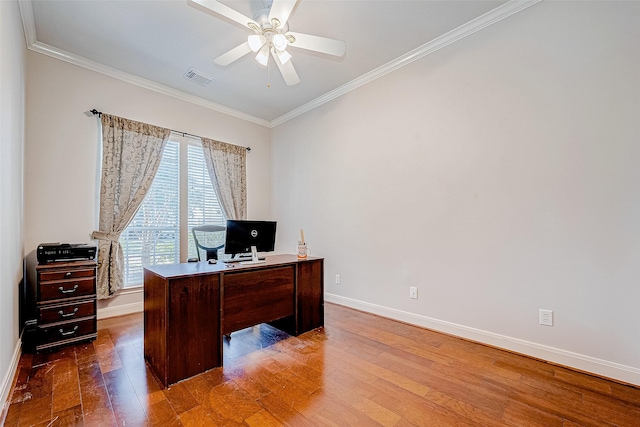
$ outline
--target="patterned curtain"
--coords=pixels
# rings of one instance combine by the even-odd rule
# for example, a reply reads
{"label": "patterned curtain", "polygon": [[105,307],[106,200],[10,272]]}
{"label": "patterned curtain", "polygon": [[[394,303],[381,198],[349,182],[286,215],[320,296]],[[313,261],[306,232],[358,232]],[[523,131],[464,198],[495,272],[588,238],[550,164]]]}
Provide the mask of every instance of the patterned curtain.
{"label": "patterned curtain", "polygon": [[246,219],[247,212],[246,183],[246,148],[209,139],[202,138],[202,143],[205,161],[207,169],[225,216],[228,219],[235,219],[239,220]]}
{"label": "patterned curtain", "polygon": [[110,115],[101,114],[103,153],[100,198],[99,231],[92,232],[92,238],[99,240],[98,249],[98,266],[97,289],[98,300],[110,298],[123,286],[124,258],[119,240],[121,234],[134,216],[152,183],[160,163],[163,150],[170,135],[170,130]]}

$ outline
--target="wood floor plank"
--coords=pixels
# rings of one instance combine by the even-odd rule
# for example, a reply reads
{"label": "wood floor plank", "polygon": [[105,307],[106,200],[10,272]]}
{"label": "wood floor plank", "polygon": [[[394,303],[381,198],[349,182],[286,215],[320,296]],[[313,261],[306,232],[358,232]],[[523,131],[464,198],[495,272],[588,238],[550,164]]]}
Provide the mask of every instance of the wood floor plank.
{"label": "wood floor plank", "polygon": [[476,425],[472,421],[462,417],[456,412],[448,410],[437,403],[415,394],[382,378],[374,383],[374,386],[392,393],[398,397],[403,403],[400,410],[404,418],[411,423],[417,426],[423,427],[440,426],[467,426]]}
{"label": "wood floor plank", "polygon": [[348,370],[336,371],[330,375],[331,380],[341,384],[344,388],[352,393],[356,393],[365,398],[386,409],[399,417],[394,425],[398,423],[401,419],[406,418],[406,414],[407,406],[403,400],[399,398],[393,390],[384,389],[384,386],[377,387],[372,383],[361,380],[358,376],[354,375]]}
{"label": "wood floor plank", "polygon": [[190,392],[189,388],[183,383],[177,383],[168,388],[164,389],[163,393],[175,412],[178,415],[191,409],[199,405],[197,401]]}
{"label": "wood floor plank", "polygon": [[221,424],[229,422],[234,422],[238,424],[243,424],[244,420],[262,410],[259,404],[247,393],[238,386],[231,380],[213,388],[209,395],[206,403],[211,412],[210,416],[216,423]]}
{"label": "wood floor plank", "polygon": [[80,393],[83,411],[83,418],[86,425],[116,426],[117,422],[115,416],[100,367],[94,353],[92,358],[84,348],[83,357],[78,360],[78,370]]}
{"label": "wood floor plank", "polygon": [[[137,425],[149,425],[147,419],[147,415],[143,409],[124,369],[111,370],[103,373],[105,384],[118,425],[132,424]],[[100,364],[101,368],[105,365]]]}
{"label": "wood floor plank", "polygon": [[[366,361],[356,356],[350,354],[344,351],[337,350],[333,355],[349,366],[357,366],[380,378],[385,379],[411,392],[421,396],[427,393],[429,389],[428,387],[413,380],[412,378],[404,376],[395,372],[390,369],[382,367],[373,363]],[[327,346],[331,346],[330,342]]]}
{"label": "wood floor plank", "polygon": [[563,427],[566,421],[562,417],[544,412],[523,403],[515,401],[511,401],[507,403],[502,419],[507,425],[522,427]]}
{"label": "wood floor plank", "polygon": [[62,410],[53,412],[52,417],[51,426],[75,426],[84,423],[83,419],[83,415],[82,408],[80,404],[74,406],[66,408]]}
{"label": "wood floor plank", "polygon": [[585,413],[595,417],[605,417],[611,420],[615,420],[616,424],[623,426],[636,427],[640,426],[640,406],[625,402],[618,399],[592,392],[588,391],[583,393],[584,408],[586,408]]}
{"label": "wood floor plank", "polygon": [[332,426],[447,427],[451,426],[584,427],[640,427],[640,388],[634,387],[421,328],[331,304],[325,304],[325,327],[292,337],[266,324],[236,332],[224,344],[224,367],[212,369],[163,389],[144,361],[143,316],[139,314],[99,320],[97,340],[66,347],[54,352],[22,355],[14,379],[4,425],[8,427],[73,425],[98,426],[290,426],[297,427]]}
{"label": "wood floor plank", "polygon": [[151,405],[147,413],[148,423],[152,426],[181,426],[181,423],[176,412],[168,400],[163,399]]}
{"label": "wood floor plank", "polygon": [[270,413],[266,410],[262,410],[246,419],[245,422],[248,426],[253,427],[279,427],[283,424]]}
{"label": "wood floor plank", "polygon": [[85,425],[116,426],[118,425],[115,415],[112,409],[108,393],[104,387],[82,387],[81,390],[82,399],[83,417]]}
{"label": "wood floor plank", "polygon": [[[296,405],[296,409],[305,416],[316,422],[320,425],[327,425],[319,420],[325,420],[329,423],[344,426],[344,425],[355,426],[380,426],[380,423],[363,412],[359,409],[337,398],[326,390],[322,390],[313,394],[310,398],[317,406]],[[317,409],[317,411],[311,412],[307,409]]]}
{"label": "wood floor plank", "polygon": [[258,404],[270,413],[284,425],[295,427],[311,427],[315,425],[307,418],[299,412],[291,405],[285,403],[274,394],[267,394],[259,399]]}
{"label": "wood floor plank", "polygon": [[178,417],[181,424],[186,427],[209,427],[215,425],[213,420],[209,416],[209,412],[203,405],[199,405],[179,415]]}
{"label": "wood floor plank", "polygon": [[324,388],[326,391],[337,399],[349,405],[367,416],[382,425],[388,427],[394,426],[402,417],[398,414],[382,405],[379,404],[372,400],[365,397],[360,393],[353,393],[353,390],[345,386],[338,381],[329,378],[326,382]]}
{"label": "wood floor plank", "polygon": [[[511,381],[506,388],[509,392],[509,399],[522,403],[541,412],[553,415],[586,426],[604,426],[615,425],[615,422],[610,423],[610,419],[601,415],[590,416],[588,406],[585,406],[582,398],[582,394],[561,389],[550,391],[550,390],[532,386],[516,381]],[[491,388],[495,383],[491,383],[487,380],[487,386]]]}

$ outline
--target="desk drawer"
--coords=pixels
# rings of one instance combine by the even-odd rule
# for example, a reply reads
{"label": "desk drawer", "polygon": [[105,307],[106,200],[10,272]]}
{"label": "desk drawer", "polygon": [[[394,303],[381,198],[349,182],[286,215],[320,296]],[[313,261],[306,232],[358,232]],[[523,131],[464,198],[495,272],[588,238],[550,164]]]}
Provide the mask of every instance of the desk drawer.
{"label": "desk drawer", "polygon": [[295,270],[293,266],[287,266],[246,272],[230,273],[224,274],[223,295],[223,333],[227,334],[256,324],[268,322],[285,317],[294,315],[295,309],[294,285],[295,275]]}
{"label": "desk drawer", "polygon": [[68,280],[58,281],[46,283],[42,282],[40,283],[39,292],[39,301],[47,301],[77,297],[91,295],[95,295],[95,278],[86,278],[88,279]]}
{"label": "desk drawer", "polygon": [[38,324],[45,324],[66,321],[96,315],[96,302],[94,298],[93,300],[83,301],[77,301],[70,303],[49,305],[39,308],[38,313]]}

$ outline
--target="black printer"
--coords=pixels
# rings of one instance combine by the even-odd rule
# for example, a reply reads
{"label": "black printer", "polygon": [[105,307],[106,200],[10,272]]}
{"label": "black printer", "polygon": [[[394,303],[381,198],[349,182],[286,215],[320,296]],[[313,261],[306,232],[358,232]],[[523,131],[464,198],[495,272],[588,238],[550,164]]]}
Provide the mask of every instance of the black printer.
{"label": "black printer", "polygon": [[45,263],[95,259],[97,249],[95,245],[87,244],[78,244],[58,243],[43,243],[37,246],[37,257],[38,263],[45,264]]}

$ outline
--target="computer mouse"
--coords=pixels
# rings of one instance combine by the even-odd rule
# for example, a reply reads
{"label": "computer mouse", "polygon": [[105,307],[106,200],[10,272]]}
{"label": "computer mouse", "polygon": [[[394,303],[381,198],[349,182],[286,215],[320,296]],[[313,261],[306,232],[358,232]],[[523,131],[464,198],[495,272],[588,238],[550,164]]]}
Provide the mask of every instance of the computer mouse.
{"label": "computer mouse", "polygon": [[217,260],[215,259],[209,259],[208,262],[210,264],[216,264],[217,262]]}

